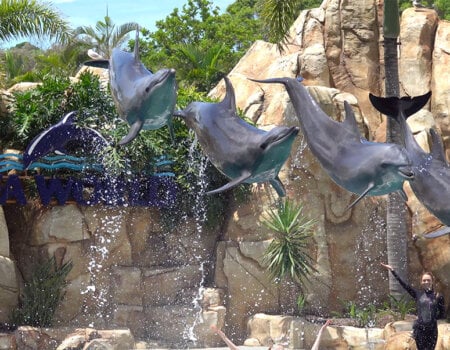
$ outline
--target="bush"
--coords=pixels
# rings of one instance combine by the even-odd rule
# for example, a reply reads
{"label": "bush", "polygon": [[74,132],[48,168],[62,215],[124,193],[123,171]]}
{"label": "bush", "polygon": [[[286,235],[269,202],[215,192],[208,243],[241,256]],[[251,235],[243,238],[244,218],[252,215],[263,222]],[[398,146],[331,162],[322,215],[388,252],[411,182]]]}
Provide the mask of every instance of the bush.
{"label": "bush", "polygon": [[63,289],[66,284],[66,278],[73,266],[72,262],[68,262],[59,267],[57,266],[54,256],[42,264],[37,266],[30,281],[26,282],[24,288],[20,308],[14,310],[10,318],[11,324],[14,327],[25,325],[39,327],[51,327],[53,324],[53,317],[58,306],[63,297]]}

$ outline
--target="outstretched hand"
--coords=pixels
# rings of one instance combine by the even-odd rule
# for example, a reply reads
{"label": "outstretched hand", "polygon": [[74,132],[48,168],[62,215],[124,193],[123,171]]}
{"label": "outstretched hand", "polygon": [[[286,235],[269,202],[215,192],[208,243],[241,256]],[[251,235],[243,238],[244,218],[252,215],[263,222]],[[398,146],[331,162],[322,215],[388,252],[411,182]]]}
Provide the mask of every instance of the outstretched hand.
{"label": "outstretched hand", "polygon": [[394,270],[392,266],[387,264],[380,263],[381,265],[382,266],[386,269],[390,271],[393,271]]}

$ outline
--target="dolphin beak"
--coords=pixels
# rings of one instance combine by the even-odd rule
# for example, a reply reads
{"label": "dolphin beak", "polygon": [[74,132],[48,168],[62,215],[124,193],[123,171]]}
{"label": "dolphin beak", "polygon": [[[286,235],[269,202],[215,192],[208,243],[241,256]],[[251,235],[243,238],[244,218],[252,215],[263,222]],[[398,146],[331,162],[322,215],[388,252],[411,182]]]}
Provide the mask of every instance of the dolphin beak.
{"label": "dolphin beak", "polygon": [[186,113],[182,110],[176,110],[178,111],[174,111],[173,116],[176,117],[186,118],[187,117]]}
{"label": "dolphin beak", "polygon": [[402,167],[404,168],[399,168],[399,171],[401,175],[402,176],[406,179],[410,181],[414,179],[415,175],[413,171],[412,171],[410,167]]}

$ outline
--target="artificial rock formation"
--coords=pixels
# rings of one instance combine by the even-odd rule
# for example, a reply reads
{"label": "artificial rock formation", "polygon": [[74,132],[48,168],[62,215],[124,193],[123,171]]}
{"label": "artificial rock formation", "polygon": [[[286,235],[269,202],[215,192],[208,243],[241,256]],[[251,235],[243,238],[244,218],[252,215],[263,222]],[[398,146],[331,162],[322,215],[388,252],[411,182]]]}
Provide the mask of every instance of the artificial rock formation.
{"label": "artificial rock formation", "polygon": [[[217,324],[238,344],[264,345],[268,338],[281,338],[288,327],[290,341],[305,347],[318,326],[292,320],[299,291],[295,285],[288,283],[275,284],[269,280],[261,257],[274,235],[261,223],[267,209],[273,207],[277,198],[268,184],[253,185],[249,201],[231,204],[224,227],[199,232],[194,219],[185,221],[173,231],[164,228],[158,209],[89,207],[69,205],[63,207],[5,206],[4,211],[9,234],[0,227],[0,253],[6,261],[3,270],[11,271],[11,286],[0,285],[1,299],[10,297],[12,305],[0,303],[3,318],[17,301],[20,282],[13,262],[26,280],[36,263],[53,255],[64,261],[72,260],[74,264],[64,298],[57,312],[57,326],[129,327],[136,338],[157,339],[163,343],[217,347],[222,342],[209,329],[209,325]],[[371,140],[385,141],[385,119],[369,104],[368,93],[384,95],[381,1],[361,1],[327,0],[320,8],[302,12],[290,30],[290,41],[283,53],[274,45],[257,40],[229,75],[236,91],[237,106],[261,128],[269,129],[276,125],[299,125],[286,91],[281,85],[261,85],[247,79],[302,75],[308,90],[330,117],[340,120],[344,117],[342,104],[346,99],[355,111],[362,135]],[[365,304],[378,303],[388,298],[387,272],[379,267],[379,262],[386,262],[385,213],[385,197],[368,197],[350,210],[344,210],[356,197],[333,183],[312,155],[300,132],[290,157],[280,173],[289,197],[303,202],[305,216],[317,221],[309,249],[317,270],[306,287],[306,303],[304,312],[326,317],[332,312],[342,312],[342,305],[349,301]],[[423,147],[429,150],[427,129],[437,126],[450,150],[449,99],[449,22],[439,20],[434,11],[408,9],[402,13],[399,71],[402,95],[418,95],[431,89],[434,95],[428,106],[410,120],[410,125]],[[449,302],[450,268],[450,236],[432,240],[421,239],[421,235],[440,224],[416,199],[405,184],[409,197],[408,206],[412,215],[410,235],[417,234],[420,239],[408,241],[411,278],[412,283],[423,269],[432,270],[438,277],[440,289]],[[263,313],[280,316],[284,320],[276,327],[267,320],[261,321],[254,316]],[[210,94],[215,97],[224,96],[224,86],[221,82]],[[333,340],[333,334],[327,348],[337,348],[349,340]],[[365,334],[357,328],[348,338],[361,340]],[[212,288],[204,288],[203,279],[206,275]],[[272,334],[266,334],[262,325],[271,325]],[[308,334],[302,345],[298,336],[303,333]]]}

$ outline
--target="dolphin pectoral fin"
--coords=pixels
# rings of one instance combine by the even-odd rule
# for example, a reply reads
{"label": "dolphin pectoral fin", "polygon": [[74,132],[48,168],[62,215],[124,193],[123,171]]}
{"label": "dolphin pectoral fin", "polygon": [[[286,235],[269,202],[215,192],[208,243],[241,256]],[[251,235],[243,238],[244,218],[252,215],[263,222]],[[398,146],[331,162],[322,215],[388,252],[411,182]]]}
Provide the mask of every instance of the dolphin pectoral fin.
{"label": "dolphin pectoral fin", "polygon": [[251,176],[251,173],[249,172],[245,172],[239,177],[234,179],[228,183],[221,187],[217,189],[210,191],[207,192],[208,195],[219,193],[225,191],[234,187],[242,183]]}
{"label": "dolphin pectoral fin", "polygon": [[118,145],[121,146],[126,144],[132,141],[137,136],[143,125],[143,121],[139,119],[135,121],[130,128],[129,133],[119,141]]}
{"label": "dolphin pectoral fin", "polygon": [[446,226],[438,230],[424,235],[425,238],[429,239],[439,237],[450,233],[450,227]]}
{"label": "dolphin pectoral fin", "polygon": [[286,192],[284,187],[281,181],[278,176],[276,178],[269,181],[272,186],[280,197],[284,197],[286,196]]}
{"label": "dolphin pectoral fin", "polygon": [[348,206],[347,207],[345,210],[346,211],[350,209],[355,205],[368,194],[368,192],[374,188],[376,186],[372,183],[370,183],[366,190],[354,201]]}
{"label": "dolphin pectoral fin", "polygon": [[403,189],[400,189],[399,192],[403,200],[406,202],[408,201],[408,197],[406,193]]}

